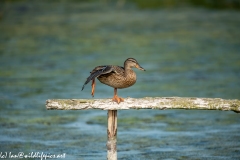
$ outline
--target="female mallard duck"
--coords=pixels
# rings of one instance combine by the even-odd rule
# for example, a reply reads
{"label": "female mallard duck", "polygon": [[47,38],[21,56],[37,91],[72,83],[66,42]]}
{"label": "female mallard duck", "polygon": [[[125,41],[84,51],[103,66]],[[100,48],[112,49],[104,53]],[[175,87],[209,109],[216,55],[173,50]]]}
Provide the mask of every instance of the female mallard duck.
{"label": "female mallard duck", "polygon": [[95,84],[95,78],[96,78],[102,83],[114,88],[114,95],[112,99],[112,100],[118,103],[122,102],[125,100],[122,98],[117,96],[117,89],[120,89],[129,87],[136,83],[136,75],[134,71],[131,69],[134,67],[139,69],[145,71],[145,69],[141,67],[137,61],[133,58],[128,58],[124,63],[124,67],[117,66],[113,65],[109,65],[99,66],[95,67],[90,73],[91,73],[89,77],[87,79],[82,88],[83,91],[85,85],[90,81],[92,80],[92,91],[91,95],[94,96]]}

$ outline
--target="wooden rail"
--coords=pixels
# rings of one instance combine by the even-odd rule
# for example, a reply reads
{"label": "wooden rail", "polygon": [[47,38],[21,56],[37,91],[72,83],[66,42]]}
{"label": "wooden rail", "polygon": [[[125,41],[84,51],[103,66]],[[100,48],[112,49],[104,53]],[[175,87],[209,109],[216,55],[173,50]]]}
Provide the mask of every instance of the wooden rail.
{"label": "wooden rail", "polygon": [[136,99],[132,98],[125,98],[123,103],[118,104],[114,102],[110,99],[50,99],[46,101],[46,108],[50,110],[76,110],[95,109],[108,110],[108,125],[107,132],[108,136],[107,147],[107,160],[117,160],[117,110],[130,109],[158,109],[162,110],[167,109],[188,109],[209,110],[213,110],[232,111],[240,113],[240,100],[234,99],[236,100],[228,100],[217,98],[192,98],[170,97],[146,97],[144,98],[140,98]]}
{"label": "wooden rail", "polygon": [[192,98],[170,97],[154,97],[156,98],[148,97],[143,98],[125,98],[123,103],[118,104],[114,102],[110,99],[51,99],[46,101],[46,105],[47,109],[66,110],[80,110],[91,109],[112,110],[135,109],[161,109],[159,110],[168,109],[188,109],[211,110],[218,110],[231,111],[240,112],[240,100],[234,99],[236,100],[228,100],[217,98]]}

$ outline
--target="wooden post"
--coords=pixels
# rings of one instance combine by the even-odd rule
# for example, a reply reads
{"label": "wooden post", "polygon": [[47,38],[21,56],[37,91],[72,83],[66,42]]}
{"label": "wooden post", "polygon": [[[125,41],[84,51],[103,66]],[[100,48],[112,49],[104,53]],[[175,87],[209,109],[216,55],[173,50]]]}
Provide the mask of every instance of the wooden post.
{"label": "wooden post", "polygon": [[107,159],[110,160],[117,160],[117,110],[108,110],[108,124],[107,133],[108,137],[107,146]]}
{"label": "wooden post", "polygon": [[46,108],[50,110],[50,109],[55,110],[76,110],[97,109],[108,110],[108,124],[107,133],[108,137],[107,146],[107,160],[117,160],[117,110],[130,109],[161,109],[159,110],[168,109],[185,109],[192,110],[196,109],[203,110],[216,110],[229,111],[233,111],[240,114],[240,100],[236,99],[231,100],[227,100],[218,98],[200,98],[188,97],[184,98],[178,97],[146,97],[144,98],[135,99],[133,98],[125,98],[123,103],[118,104],[112,102],[112,99],[50,99],[46,101]]}

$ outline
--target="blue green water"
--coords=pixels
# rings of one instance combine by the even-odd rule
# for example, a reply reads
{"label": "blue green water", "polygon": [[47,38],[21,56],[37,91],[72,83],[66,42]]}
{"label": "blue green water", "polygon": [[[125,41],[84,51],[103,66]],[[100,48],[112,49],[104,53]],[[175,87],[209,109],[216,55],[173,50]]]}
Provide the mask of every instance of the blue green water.
{"label": "blue green water", "polygon": [[[107,115],[106,111],[97,110],[81,111],[46,111],[45,106],[46,99],[61,98],[91,98],[91,88],[88,84],[82,92],[82,86],[90,71],[97,65],[111,64],[122,65],[126,58],[133,57],[137,59],[141,66],[145,68],[146,72],[135,70],[138,77],[137,83],[132,87],[118,91],[119,96],[136,98],[153,96],[206,97],[215,97],[227,99],[240,99],[240,12],[231,10],[212,10],[200,8],[181,8],[150,10],[139,10],[131,4],[125,4],[121,9],[114,4],[100,3],[53,2],[39,1],[28,3],[21,1],[16,3],[1,2],[0,29],[0,152],[24,153],[39,152],[54,154],[66,153],[66,159],[106,159],[106,119]],[[240,115],[233,112],[209,111],[169,110],[130,110],[118,112],[118,159],[232,159],[240,159]],[[113,94],[113,89],[97,81],[95,98],[111,98]]]}

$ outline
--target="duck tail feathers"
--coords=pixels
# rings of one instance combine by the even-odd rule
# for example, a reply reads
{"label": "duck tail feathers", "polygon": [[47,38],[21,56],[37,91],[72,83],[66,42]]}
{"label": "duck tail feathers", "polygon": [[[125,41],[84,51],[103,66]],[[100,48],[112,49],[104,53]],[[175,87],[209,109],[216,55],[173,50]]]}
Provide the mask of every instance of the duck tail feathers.
{"label": "duck tail feathers", "polygon": [[87,84],[92,80],[96,78],[102,74],[108,73],[110,70],[109,66],[99,66],[97,67],[92,71],[90,76],[88,77],[83,86],[82,89],[83,90],[86,84]]}

